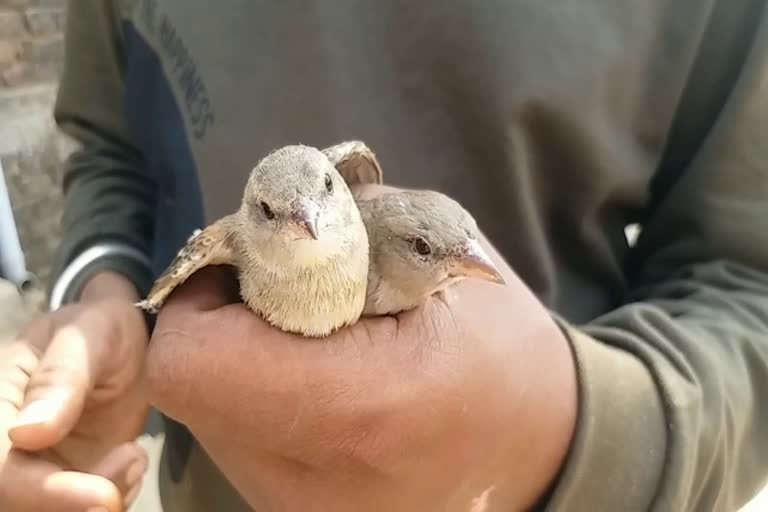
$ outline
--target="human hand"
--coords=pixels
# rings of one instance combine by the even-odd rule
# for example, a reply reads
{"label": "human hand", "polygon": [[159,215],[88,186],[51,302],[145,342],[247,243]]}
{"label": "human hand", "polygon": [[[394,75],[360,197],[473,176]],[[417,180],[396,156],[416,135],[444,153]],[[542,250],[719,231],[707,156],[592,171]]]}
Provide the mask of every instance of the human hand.
{"label": "human hand", "polygon": [[22,331],[14,343],[0,351],[0,511],[18,512],[50,510],[80,512],[99,506],[110,512],[122,511],[138,492],[147,463],[146,455],[134,440],[142,431],[148,410],[143,382],[143,361],[148,335],[143,317],[132,305],[137,294],[125,279],[113,274],[104,274],[88,283],[81,301],[35,319]]}
{"label": "human hand", "polygon": [[160,313],[148,356],[148,377],[152,404],[187,426],[240,493],[256,510],[413,510],[484,511],[528,509],[547,491],[564,459],[574,427],[576,404],[575,375],[568,343],[546,311],[495,252],[486,244],[508,286],[466,281],[414,311],[394,317],[366,319],[319,342],[276,331],[238,302],[235,279],[222,267],[205,269],[174,293]]}

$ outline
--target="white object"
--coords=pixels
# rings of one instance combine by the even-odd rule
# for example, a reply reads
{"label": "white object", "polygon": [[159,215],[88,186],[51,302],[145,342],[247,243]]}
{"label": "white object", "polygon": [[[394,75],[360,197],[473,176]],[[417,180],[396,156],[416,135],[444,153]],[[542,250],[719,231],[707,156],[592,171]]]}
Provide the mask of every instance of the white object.
{"label": "white object", "polygon": [[98,244],[88,248],[73,259],[61,274],[55,283],[52,289],[49,302],[49,308],[52,312],[61,306],[69,288],[78,275],[100,259],[112,256],[119,256],[131,259],[149,268],[150,262],[146,255],[135,249],[125,244],[108,242]]}
{"label": "white object", "polygon": [[30,276],[27,270],[24,254],[20,243],[3,170],[2,163],[0,160],[0,274],[19,288],[23,287],[30,282]]}

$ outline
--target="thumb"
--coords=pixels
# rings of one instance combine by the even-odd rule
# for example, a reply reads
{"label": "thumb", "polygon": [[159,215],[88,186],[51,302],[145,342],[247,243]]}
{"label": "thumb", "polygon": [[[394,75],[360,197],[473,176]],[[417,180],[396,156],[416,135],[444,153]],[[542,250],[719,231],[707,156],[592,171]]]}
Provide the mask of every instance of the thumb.
{"label": "thumb", "polygon": [[16,447],[29,451],[37,451],[51,446],[63,440],[76,424],[82,413],[87,396],[92,389],[104,355],[105,348],[118,331],[112,319],[94,309],[81,309],[54,331],[53,337],[38,364],[32,371],[25,392],[24,403],[14,425],[9,430],[9,437]]}
{"label": "thumb", "polygon": [[128,442],[112,449],[100,462],[88,469],[88,473],[109,479],[119,490],[126,508],[130,506],[140,490],[143,478],[148,468],[148,456],[144,449],[135,442]]}
{"label": "thumb", "polygon": [[[44,482],[44,495],[48,500],[47,507],[58,507],[54,510],[95,510],[109,512],[119,512],[123,510],[121,494],[115,484],[107,478],[97,475],[68,471],[52,473]],[[53,510],[53,508],[45,508],[42,510]]]}
{"label": "thumb", "polygon": [[185,310],[191,309],[198,312],[211,311],[235,303],[241,302],[238,283],[235,269],[228,265],[212,265],[203,268],[191,275],[187,281],[176,289],[173,294],[169,296],[160,314],[179,308]]}

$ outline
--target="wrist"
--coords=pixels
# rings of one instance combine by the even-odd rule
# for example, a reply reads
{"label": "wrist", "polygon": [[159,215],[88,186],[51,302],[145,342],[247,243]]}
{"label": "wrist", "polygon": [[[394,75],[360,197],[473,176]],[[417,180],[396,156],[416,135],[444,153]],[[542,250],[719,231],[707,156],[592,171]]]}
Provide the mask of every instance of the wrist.
{"label": "wrist", "polygon": [[551,499],[561,482],[563,471],[569,458],[574,440],[579,413],[579,392],[575,358],[566,333],[563,329],[560,317],[553,315],[553,323],[555,328],[547,339],[550,343],[545,352],[549,365],[548,372],[551,376],[547,379],[549,390],[541,400],[550,404],[548,417],[540,427],[546,434],[548,449],[548,469],[542,474],[547,475],[534,487],[539,490],[532,495],[537,498],[529,505],[534,510],[543,510],[548,507]]}
{"label": "wrist", "polygon": [[574,357],[566,335],[562,331],[559,324],[555,321],[538,340],[539,350],[537,354],[541,359],[538,364],[532,364],[536,368],[547,368],[546,377],[530,375],[531,381],[537,380],[536,398],[532,401],[537,405],[529,413],[535,420],[532,425],[534,429],[527,438],[537,440],[531,443],[535,451],[529,454],[530,460],[536,460],[536,471],[529,467],[529,476],[532,480],[530,500],[526,500],[526,507],[532,507],[536,510],[545,508],[560,480],[562,471],[569,456],[575,433],[579,409],[578,385]]}
{"label": "wrist", "polygon": [[[117,288],[113,290],[103,286],[98,286],[98,296],[135,298],[132,292],[137,291],[139,296],[148,291],[153,281],[151,269],[151,262],[145,254],[137,249],[115,241],[102,241],[84,250],[75,256],[61,271],[50,290],[49,307],[53,311],[65,304],[78,301],[83,297],[84,284],[97,275],[106,272],[110,272],[121,275],[126,280],[133,285],[134,290],[120,280]],[[132,290],[126,295],[126,290]],[[91,296],[90,291],[87,297]]]}
{"label": "wrist", "polygon": [[96,273],[85,280],[83,284],[77,301],[81,304],[90,304],[101,303],[107,307],[114,307],[118,301],[122,306],[116,309],[120,311],[129,310],[139,314],[135,317],[140,319],[141,328],[145,331],[146,342],[149,343],[149,335],[153,328],[153,319],[133,305],[141,299],[141,295],[132,281],[122,274],[107,269]]}
{"label": "wrist", "polygon": [[87,279],[82,286],[79,298],[79,302],[90,302],[107,299],[118,299],[127,301],[133,303],[140,300],[140,295],[135,285],[126,277],[116,272],[105,270],[97,273]]}

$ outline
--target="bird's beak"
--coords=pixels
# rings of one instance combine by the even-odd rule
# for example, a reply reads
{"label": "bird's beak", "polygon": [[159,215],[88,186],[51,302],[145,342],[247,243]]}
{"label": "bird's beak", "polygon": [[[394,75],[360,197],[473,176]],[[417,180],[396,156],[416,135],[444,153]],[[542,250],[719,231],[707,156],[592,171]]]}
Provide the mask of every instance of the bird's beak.
{"label": "bird's beak", "polygon": [[290,218],[291,223],[294,225],[300,236],[305,238],[310,237],[314,240],[318,240],[318,230],[317,225],[318,217],[318,213],[315,208],[302,206],[296,209]]}
{"label": "bird's beak", "polygon": [[460,277],[475,278],[505,285],[505,281],[492,261],[486,252],[476,240],[471,240],[467,246],[466,250],[453,261],[450,272],[452,277]]}

